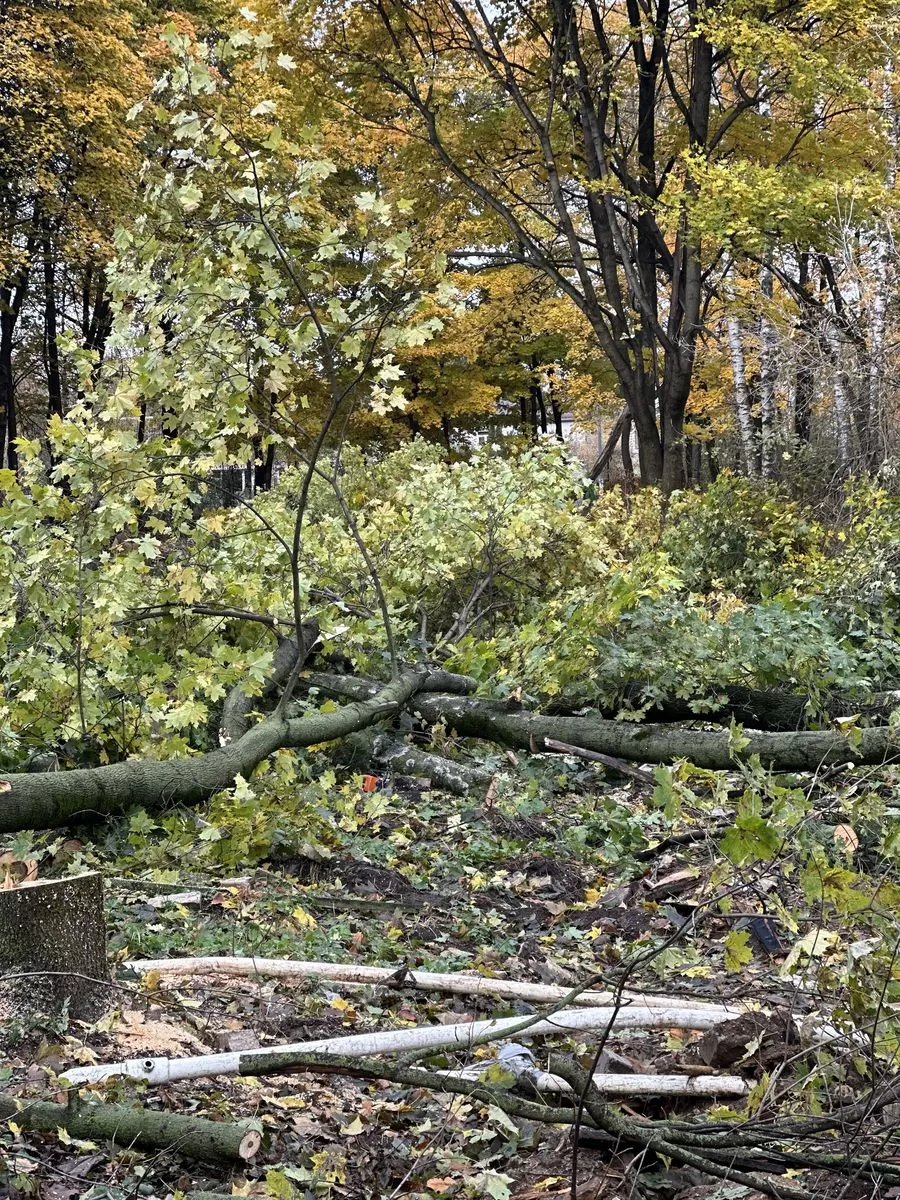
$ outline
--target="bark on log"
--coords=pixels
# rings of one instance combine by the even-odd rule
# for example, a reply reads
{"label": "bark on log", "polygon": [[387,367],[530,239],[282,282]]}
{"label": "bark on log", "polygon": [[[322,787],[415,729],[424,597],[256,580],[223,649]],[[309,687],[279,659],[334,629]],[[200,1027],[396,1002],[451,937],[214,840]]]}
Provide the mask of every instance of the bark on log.
{"label": "bark on log", "polygon": [[411,707],[430,723],[444,722],[460,735],[490,740],[512,748],[536,751],[543,747],[545,737],[634,762],[667,764],[683,758],[704,769],[732,769],[739,760],[758,755],[763,765],[779,771],[816,770],[827,764],[851,763],[863,765],[880,765],[900,757],[900,738],[887,726],[858,730],[858,739],[828,731],[770,732],[743,730],[743,746],[736,751],[730,731],[703,731],[652,725],[632,725],[590,716],[549,716],[522,710],[510,710],[504,703],[447,695],[418,696]]}
{"label": "bark on log", "polygon": [[471,790],[486,789],[492,777],[491,771],[426,751],[399,738],[386,733],[376,733],[371,728],[342,741],[334,753],[335,762],[349,770],[368,771],[379,768],[390,774],[426,778],[434,786],[459,796],[467,796]]}
{"label": "bark on log", "polygon": [[24,1129],[52,1133],[62,1127],[75,1137],[96,1141],[110,1140],[124,1147],[173,1150],[185,1156],[206,1161],[245,1160],[254,1156],[261,1144],[261,1135],[254,1122],[244,1121],[233,1123],[218,1122],[202,1118],[122,1105],[79,1104],[65,1105],[30,1099],[0,1096],[0,1119],[13,1121]]}
{"label": "bark on log", "polygon": [[68,1002],[71,1016],[93,1020],[106,1003],[108,987],[107,940],[102,876],[95,871],[66,879],[28,883],[0,892],[0,981],[14,1009],[20,1001],[33,1010],[46,998],[57,1008]]}
{"label": "bark on log", "polygon": [[217,792],[232,786],[237,776],[249,777],[258,764],[280,747],[303,747],[341,738],[398,712],[417,690],[452,685],[463,691],[475,686],[462,676],[409,670],[387,686],[373,685],[362,701],[349,704],[331,713],[313,712],[297,717],[269,716],[232,743],[206,754],[171,760],[131,760],[107,766],[44,774],[13,773],[0,780],[0,834],[25,829],[54,828],[69,822],[97,819],[140,805],[150,810],[204,801]]}

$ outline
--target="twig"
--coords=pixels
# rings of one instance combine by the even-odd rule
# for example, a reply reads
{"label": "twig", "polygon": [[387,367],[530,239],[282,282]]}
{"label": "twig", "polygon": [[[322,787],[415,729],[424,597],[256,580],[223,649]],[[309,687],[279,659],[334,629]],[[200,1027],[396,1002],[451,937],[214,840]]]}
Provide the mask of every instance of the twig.
{"label": "twig", "polygon": [[545,736],[543,740],[545,748],[555,751],[602,764],[644,784],[655,786],[655,781],[652,776],[627,762],[616,757],[563,742]]}

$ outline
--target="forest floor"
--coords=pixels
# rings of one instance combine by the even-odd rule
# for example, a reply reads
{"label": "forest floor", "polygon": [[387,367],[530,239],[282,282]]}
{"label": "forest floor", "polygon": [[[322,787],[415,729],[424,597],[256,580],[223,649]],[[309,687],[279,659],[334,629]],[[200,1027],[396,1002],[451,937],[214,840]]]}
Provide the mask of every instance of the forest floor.
{"label": "forest floor", "polygon": [[[791,903],[789,873],[749,878],[730,915],[706,904],[721,884],[715,800],[682,805],[671,820],[652,785],[576,767],[559,776],[559,760],[546,760],[542,776],[489,800],[449,796],[408,778],[384,782],[376,806],[360,795],[360,809],[331,850],[271,855],[258,870],[196,869],[189,858],[151,869],[128,843],[128,830],[42,844],[50,873],[68,855],[104,868],[113,959],[236,954],[478,973],[569,986],[594,978],[599,986],[616,986],[635,951],[647,951],[629,988],[696,998],[783,1004],[795,989],[783,970],[788,951],[774,923],[750,925],[762,891]],[[258,1157],[240,1168],[56,1137],[9,1131],[0,1137],[10,1196],[60,1200],[175,1196],[198,1189],[236,1195],[402,1200],[467,1197],[525,1200],[575,1196],[580,1200],[724,1200],[755,1193],[627,1149],[581,1142],[574,1162],[571,1127],[531,1124],[469,1099],[414,1091],[391,1084],[305,1074],[279,1077],[198,1079],[151,1089],[121,1081],[97,1087],[98,1096],[216,1118],[255,1117],[268,1134]],[[376,987],[224,976],[130,978],[120,968],[110,1010],[93,1026],[34,1015],[5,1030],[5,1090],[46,1095],[67,1065],[148,1055],[171,1057],[297,1042],[327,1036],[536,1011],[528,1004],[418,991],[403,985]],[[607,1044],[622,1071],[676,1072],[696,1063],[699,1034],[676,1029],[615,1034]],[[700,1114],[709,1102],[670,1099],[625,1102],[625,1111],[650,1116]],[[760,1078],[759,1054],[750,1053],[726,1072]],[[590,1059],[593,1035],[552,1043]],[[459,1055],[427,1060],[438,1067],[466,1065]],[[549,1041],[534,1042],[539,1061]],[[727,943],[737,926],[748,936]]]}

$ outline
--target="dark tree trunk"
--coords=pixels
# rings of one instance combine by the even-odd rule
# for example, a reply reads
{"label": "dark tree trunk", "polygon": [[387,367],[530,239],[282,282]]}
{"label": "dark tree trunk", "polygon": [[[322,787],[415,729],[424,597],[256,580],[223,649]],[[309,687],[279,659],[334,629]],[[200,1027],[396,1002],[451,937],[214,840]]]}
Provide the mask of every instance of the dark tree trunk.
{"label": "dark tree trunk", "polygon": [[261,447],[257,449],[253,468],[254,472],[253,484],[254,492],[267,491],[272,488],[276,448],[273,443],[266,447],[264,453]]}
{"label": "dark tree trunk", "polygon": [[543,391],[540,379],[540,365],[537,355],[531,355],[531,393],[534,430],[536,436],[539,430],[542,434],[546,435],[548,431],[547,414]]}
{"label": "dark tree trunk", "polygon": [[[18,457],[14,441],[18,436],[18,426],[13,363],[13,353],[15,329],[28,288],[30,270],[26,264],[0,287],[0,467],[5,466],[13,470],[18,469]],[[34,239],[30,238],[26,251],[26,261],[29,261],[34,248]]]}
{"label": "dark tree trunk", "polygon": [[98,367],[104,356],[106,343],[112,328],[112,309],[106,289],[106,279],[103,270],[90,265],[86,268],[82,291],[82,328],[83,348],[98,353]]}
{"label": "dark tree trunk", "polygon": [[13,335],[15,320],[11,310],[11,289],[4,287],[0,289],[0,468],[8,467],[14,470],[18,467],[13,443],[16,435],[15,395],[12,359]]}
{"label": "dark tree trunk", "polygon": [[563,415],[558,403],[556,393],[556,389],[554,383],[554,369],[550,367],[547,374],[550,404],[554,427],[555,438],[560,441],[564,441],[563,420]]}
{"label": "dark tree trunk", "polygon": [[[800,339],[799,354],[795,377],[794,414],[794,434],[799,443],[805,445],[809,443],[811,434],[811,418],[815,388],[815,378],[809,346],[814,332],[812,325],[812,313],[809,305],[801,303],[799,323],[801,331],[806,336]],[[810,254],[806,251],[800,255],[799,264],[798,286],[805,294],[810,284]]]}
{"label": "dark tree trunk", "polygon": [[63,417],[63,398],[58,341],[58,313],[55,264],[53,258],[53,239],[49,220],[45,218],[42,221],[42,246],[44,293],[44,339],[45,361],[48,395],[48,409],[50,417]]}

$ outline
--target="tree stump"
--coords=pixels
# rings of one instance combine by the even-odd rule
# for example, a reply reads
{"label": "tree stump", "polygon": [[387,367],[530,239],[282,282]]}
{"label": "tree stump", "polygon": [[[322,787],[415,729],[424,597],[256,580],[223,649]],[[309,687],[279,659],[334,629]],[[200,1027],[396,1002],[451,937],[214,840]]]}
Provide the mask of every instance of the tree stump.
{"label": "tree stump", "polygon": [[95,1019],[107,999],[107,937],[102,876],[95,871],[65,879],[28,882],[0,891],[0,980],[7,1003],[15,1009],[17,998],[27,1002],[31,1012],[46,1002],[58,1010],[67,1002],[72,1017]]}

